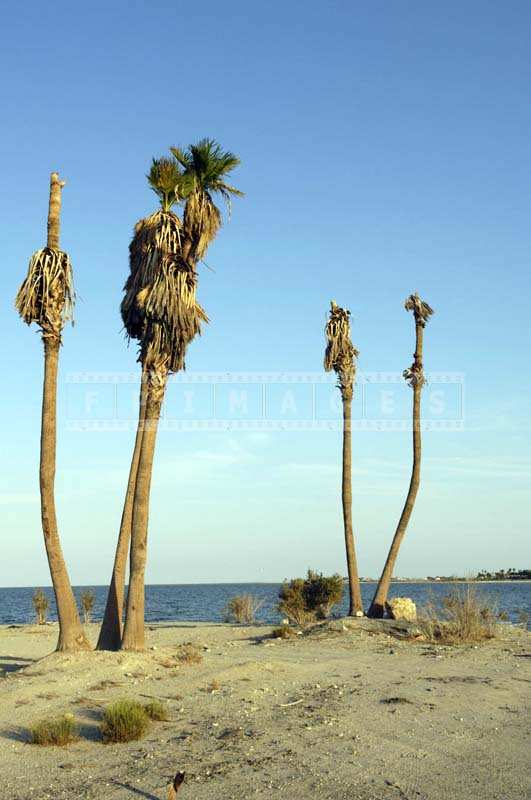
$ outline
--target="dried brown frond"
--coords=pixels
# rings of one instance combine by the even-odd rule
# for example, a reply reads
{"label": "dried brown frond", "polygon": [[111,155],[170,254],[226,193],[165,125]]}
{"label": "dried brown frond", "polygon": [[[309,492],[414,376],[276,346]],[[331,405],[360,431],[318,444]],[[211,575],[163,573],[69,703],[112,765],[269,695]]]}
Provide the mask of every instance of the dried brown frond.
{"label": "dried brown frond", "polygon": [[121,307],[122,318],[129,337],[137,339],[140,344],[140,359],[147,369],[161,374],[185,369],[185,355],[187,346],[201,331],[201,322],[208,322],[208,317],[196,300],[197,276],[194,266],[184,262],[181,249],[182,227],[179,218],[171,212],[158,211],[136,224],[134,236],[130,246],[130,275],[124,287],[125,295]]}
{"label": "dried brown frond", "polygon": [[72,320],[75,297],[72,268],[68,254],[62,251],[46,247],[35,252],[30,259],[27,275],[16,296],[15,305],[20,316],[28,325],[34,322],[39,326],[44,337],[60,338],[65,321]]}
{"label": "dried brown frond", "polygon": [[335,302],[331,300],[330,316],[325,328],[327,343],[324,360],[324,367],[326,371],[335,371],[339,380],[338,386],[344,392],[351,392],[355,378],[356,366],[356,359],[360,353],[352,344],[350,336],[350,312],[338,306]]}
{"label": "dried brown frond", "polygon": [[189,257],[196,263],[203,259],[210,244],[217,234],[222,223],[221,213],[214,203],[209,193],[201,190],[195,190],[186,201],[183,219],[183,227],[185,235],[189,242]]}
{"label": "dried brown frond", "polygon": [[415,388],[417,386],[422,387],[426,382],[426,380],[423,369],[422,364],[415,362],[413,362],[412,366],[403,371],[403,377],[411,388]]}
{"label": "dried brown frond", "polygon": [[433,315],[434,311],[426,302],[422,301],[417,292],[409,296],[405,301],[404,306],[407,311],[413,311],[415,317],[415,321],[423,327],[425,327],[425,325],[430,316]]}

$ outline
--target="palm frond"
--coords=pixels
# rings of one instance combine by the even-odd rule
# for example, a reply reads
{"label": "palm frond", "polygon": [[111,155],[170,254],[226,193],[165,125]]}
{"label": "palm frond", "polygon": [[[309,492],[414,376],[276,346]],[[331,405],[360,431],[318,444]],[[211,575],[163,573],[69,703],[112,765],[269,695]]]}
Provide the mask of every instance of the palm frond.
{"label": "palm frond", "polygon": [[418,292],[409,296],[404,303],[404,308],[408,311],[412,311],[416,322],[424,327],[430,316],[433,315],[434,311],[428,304],[419,297]]}
{"label": "palm frond", "polygon": [[196,144],[189,145],[186,150],[175,146],[170,149],[179,167],[183,169],[183,178],[186,190],[183,220],[183,228],[187,243],[184,249],[185,257],[194,262],[202,260],[210,244],[217,234],[222,222],[221,214],[214,201],[213,196],[219,194],[227,204],[229,215],[231,210],[231,198],[244,196],[242,192],[226,182],[225,177],[240,164],[240,159],[229,151],[223,151],[220,145],[212,139],[204,138]]}
{"label": "palm frond", "polygon": [[195,269],[183,260],[181,248],[182,228],[179,218],[171,212],[158,211],[137,223],[130,247],[130,273],[124,288],[125,294],[121,306],[121,314],[129,338],[137,339],[140,347],[139,358],[147,369],[157,374],[169,371],[174,372],[185,368],[185,355],[187,346],[201,331],[201,322],[208,322],[207,315],[196,300],[197,276]]}
{"label": "palm frond", "polygon": [[350,325],[350,312],[338,306],[335,302],[331,301],[330,315],[325,328],[325,334],[327,343],[324,360],[324,367],[326,371],[334,371],[338,377],[338,385],[343,394],[352,392],[356,369],[356,362],[359,352],[352,343]]}
{"label": "palm frond", "polygon": [[44,337],[53,337],[60,340],[62,328],[67,321],[72,320],[75,297],[72,268],[68,254],[62,251],[46,247],[35,252],[30,259],[27,275],[16,296],[15,305],[20,316],[28,325],[34,322],[40,327]]}
{"label": "palm frond", "polygon": [[181,201],[187,192],[189,192],[189,182],[184,176],[179,164],[173,159],[163,157],[158,159],[153,159],[151,167],[147,177],[150,186],[159,198],[163,211],[167,212],[171,210],[172,206]]}

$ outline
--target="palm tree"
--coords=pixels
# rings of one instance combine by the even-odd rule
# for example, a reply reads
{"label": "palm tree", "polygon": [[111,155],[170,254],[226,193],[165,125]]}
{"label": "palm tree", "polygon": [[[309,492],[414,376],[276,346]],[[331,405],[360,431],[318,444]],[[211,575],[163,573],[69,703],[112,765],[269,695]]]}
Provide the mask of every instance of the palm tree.
{"label": "palm tree", "polygon": [[[214,141],[205,139],[185,150],[172,148],[174,160],[161,159],[154,162],[148,179],[160,199],[162,208],[137,225],[131,246],[130,275],[126,284],[121,310],[128,336],[139,340],[141,361],[147,382],[146,405],[133,502],[130,575],[122,650],[144,650],[144,591],[150,487],[157,428],[168,375],[184,368],[186,347],[200,332],[201,323],[209,320],[196,299],[197,277],[196,267],[221,226],[221,215],[213,200],[213,195],[219,194],[226,199],[241,193],[224,182],[223,178],[240,163],[233,154],[224,152]],[[177,202],[184,202],[183,222],[170,209]]]}
{"label": "palm tree", "polygon": [[349,616],[363,616],[363,609],[352,525],[352,477],[351,434],[351,411],[356,369],[356,360],[359,354],[357,349],[352,344],[350,334],[350,312],[331,301],[330,316],[325,329],[327,344],[324,360],[325,371],[334,371],[337,376],[343,404],[343,452],[342,475],[342,501],[345,543],[349,583]]}
{"label": "palm tree", "polygon": [[[142,342],[147,316],[142,303],[146,287],[152,285],[159,270],[163,269],[164,260],[167,254],[178,254],[181,248],[182,236],[182,222],[172,211],[173,206],[182,200],[184,188],[182,171],[172,158],[153,159],[147,178],[150,186],[159,198],[161,209],[136,224],[130,247],[130,274],[124,289],[126,293],[120,309],[128,337]],[[123,630],[123,614],[126,566],[130,547],[135,489],[142,442],[148,392],[148,376],[144,365],[142,372],[138,423],[110,585],[97,647],[104,650],[117,650],[121,646]],[[185,342],[181,349],[184,367]],[[185,295],[188,287],[184,285],[181,290]]]}
{"label": "palm tree", "polygon": [[74,291],[71,264],[68,254],[59,249],[61,194],[64,183],[54,171],[50,179],[50,189],[47,246],[33,254],[29,263],[28,273],[17,294],[15,305],[21,317],[28,325],[35,322],[41,330],[44,349],[44,372],[40,456],[40,488],[42,525],[47,555],[56,601],[59,625],[58,651],[74,651],[91,648],[82,628],[61,547],[56,516],[54,489],[56,461],[56,421],[58,361],[63,327],[66,321],[73,318]]}
{"label": "palm tree", "polygon": [[413,458],[412,473],[408,493],[406,499],[381,577],[368,613],[369,617],[383,617],[384,611],[392,577],[400,546],[405,534],[413,509],[420,483],[421,451],[421,394],[425,379],[423,368],[423,335],[425,326],[430,316],[434,313],[432,308],[415,293],[407,298],[404,305],[405,309],[413,312],[415,322],[416,342],[413,365],[403,372],[403,376],[413,391]]}

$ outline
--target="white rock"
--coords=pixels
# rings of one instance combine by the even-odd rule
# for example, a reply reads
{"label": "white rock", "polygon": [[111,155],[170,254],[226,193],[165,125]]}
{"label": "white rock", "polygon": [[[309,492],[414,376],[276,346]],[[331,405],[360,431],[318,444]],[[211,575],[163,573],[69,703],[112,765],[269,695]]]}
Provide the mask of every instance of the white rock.
{"label": "white rock", "polygon": [[417,618],[416,604],[409,598],[405,597],[396,597],[386,602],[386,611],[390,618],[397,620],[404,620],[410,622],[415,622]]}

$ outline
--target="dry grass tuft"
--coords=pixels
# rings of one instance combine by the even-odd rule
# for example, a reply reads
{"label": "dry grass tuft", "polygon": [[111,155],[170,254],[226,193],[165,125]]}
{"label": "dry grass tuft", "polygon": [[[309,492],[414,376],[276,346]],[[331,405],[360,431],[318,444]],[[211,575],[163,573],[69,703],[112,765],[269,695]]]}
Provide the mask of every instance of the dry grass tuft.
{"label": "dry grass tuft", "polygon": [[231,597],[223,611],[224,621],[228,623],[247,624],[254,624],[257,612],[263,605],[264,601],[250,594],[245,594]]}
{"label": "dry grass tuft", "polygon": [[498,633],[498,621],[499,617],[495,608],[475,587],[468,585],[453,590],[442,599],[441,607],[437,607],[432,601],[428,607],[424,615],[420,618],[418,626],[425,637],[431,642],[443,644],[463,644],[488,640],[496,637]]}
{"label": "dry grass tuft", "polygon": [[297,632],[293,628],[288,625],[283,625],[273,629],[272,634],[273,638],[288,639],[295,637],[297,637]]}
{"label": "dry grass tuft", "polygon": [[202,663],[203,657],[196,645],[190,642],[178,646],[177,659],[181,664],[190,665]]}
{"label": "dry grass tuft", "polygon": [[169,720],[167,707],[160,701],[156,699],[144,704],[144,709],[147,715],[151,720],[156,721],[165,721]]}
{"label": "dry grass tuft", "polygon": [[31,726],[29,731],[30,735],[30,743],[43,746],[65,746],[78,740],[77,726],[74,717],[71,715],[66,714],[55,718],[44,719]]}
{"label": "dry grass tuft", "polygon": [[100,729],[104,743],[119,743],[137,740],[141,738],[149,728],[150,720],[145,708],[137,701],[126,699],[117,701],[106,708],[104,712]]}

